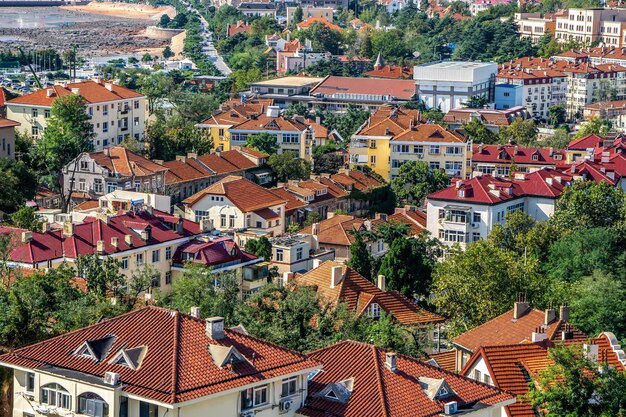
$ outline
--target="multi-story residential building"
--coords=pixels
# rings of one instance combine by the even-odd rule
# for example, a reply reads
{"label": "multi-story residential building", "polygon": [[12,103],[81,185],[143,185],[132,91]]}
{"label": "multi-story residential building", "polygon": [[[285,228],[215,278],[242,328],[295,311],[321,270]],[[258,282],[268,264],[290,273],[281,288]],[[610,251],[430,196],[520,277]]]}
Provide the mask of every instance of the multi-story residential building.
{"label": "multi-story residential building", "polygon": [[471,151],[471,142],[459,131],[449,130],[438,124],[420,124],[418,111],[399,108],[382,108],[370,116],[369,120],[352,137],[350,149],[350,161],[352,166],[366,165],[387,180],[395,178],[402,164],[422,160],[428,163],[432,169],[444,169],[449,176],[466,177],[470,163]]}
{"label": "multi-story residential building", "polygon": [[93,142],[94,151],[99,151],[106,147],[120,144],[127,136],[139,141],[143,140],[144,136],[146,116],[146,96],[132,90],[110,83],[104,83],[93,81],[82,82],[51,86],[23,96],[7,101],[7,117],[20,123],[20,130],[37,139],[41,137],[51,115],[51,109],[54,102],[57,98],[74,94],[82,97],[91,120],[95,135]]}
{"label": "multi-story residential building", "polygon": [[497,64],[492,62],[475,62],[443,61],[415,66],[414,71],[414,77],[418,98],[429,108],[438,108],[445,113],[454,108],[458,108],[475,96],[484,96],[488,103],[493,103],[494,97],[495,78],[497,71]]}
{"label": "multi-story residential building", "polygon": [[312,157],[312,150],[314,145],[323,145],[323,143],[316,143],[314,129],[309,126],[305,118],[301,116],[295,116],[291,118],[281,115],[281,109],[277,106],[269,106],[266,113],[249,119],[229,128],[231,147],[245,145],[249,136],[264,133],[274,136],[279,147],[278,153],[293,152],[300,158],[310,160]]}
{"label": "multi-story residential building", "polygon": [[86,217],[80,223],[64,222],[61,229],[52,229],[49,223],[44,223],[42,232],[35,232],[9,227],[0,227],[0,234],[14,234],[18,243],[9,255],[9,263],[11,267],[34,270],[59,267],[65,263],[73,264],[77,257],[92,254],[114,258],[121,263],[120,272],[130,278],[134,273],[148,265],[155,269],[151,287],[158,287],[166,291],[170,289],[172,257],[178,247],[203,232],[200,224],[146,207],[114,215],[102,214]]}
{"label": "multi-story residential building", "polygon": [[526,38],[530,38],[532,42],[536,44],[542,36],[543,36],[547,33],[555,34],[556,20],[555,13],[542,15],[541,13],[515,13],[514,18],[517,25],[520,36]]}
{"label": "multi-story residential building", "polygon": [[77,192],[90,197],[94,197],[109,193],[117,189],[158,193],[162,193],[164,189],[166,168],[123,147],[111,147],[98,152],[82,153],[63,168],[63,191],[66,196],[70,192]]}
{"label": "multi-story residential building", "polygon": [[273,104],[282,108],[286,108],[295,103],[308,101],[310,99],[309,92],[325,78],[311,77],[307,77],[289,76],[280,78],[263,81],[254,82],[250,84],[250,92],[261,99],[271,99]]}
{"label": "multi-story residential building", "polygon": [[328,76],[314,88],[310,92],[310,96],[306,100],[309,108],[340,112],[344,112],[351,104],[371,111],[387,105],[400,105],[414,99],[416,93],[414,81],[410,80],[375,78],[367,78]]}
{"label": "multi-story residential building", "polygon": [[318,243],[309,235],[293,234],[290,234],[279,237],[274,237],[270,239],[272,246],[272,258],[270,264],[271,267],[276,267],[279,274],[300,272],[299,273],[308,271],[318,266],[322,262],[327,261],[331,261],[335,259],[335,252],[331,249],[321,249],[315,245]]}
{"label": "multi-story residential building", "polygon": [[280,76],[289,73],[296,73],[304,71],[310,66],[314,65],[322,61],[328,61],[332,58],[332,54],[326,51],[316,52],[309,48],[305,47],[292,52],[284,51],[278,53],[277,56],[276,73]]}
{"label": "multi-story residential building", "polygon": [[175,280],[184,275],[189,263],[199,264],[208,268],[212,274],[230,273],[240,280],[240,289],[242,298],[249,296],[267,284],[269,275],[268,263],[261,258],[242,250],[230,237],[210,237],[204,236],[192,240],[178,247],[172,259],[172,279]]}
{"label": "multi-story residential building", "polygon": [[[325,18],[327,21],[332,22],[334,14],[335,9],[331,7],[321,7],[303,6],[302,9],[304,19],[313,18]],[[298,7],[286,7],[287,21],[287,27],[291,27],[294,19],[294,14]]]}
{"label": "multi-story residential building", "polygon": [[276,6],[274,2],[261,0],[261,1],[253,0],[255,1],[243,1],[239,3],[235,8],[245,16],[254,17],[259,17],[268,16],[276,19]]}
{"label": "multi-story residential building", "polygon": [[232,329],[226,328],[222,317],[201,319],[199,308],[194,308],[190,315],[171,310],[149,306],[0,356],[0,364],[13,370],[13,416],[78,414],[93,417],[119,416],[138,417],[153,417],[173,414],[191,417],[211,414],[227,416],[290,417],[303,405],[308,392],[307,375],[322,370],[322,365],[302,354],[263,341],[247,334],[241,326]]}
{"label": "multi-story residential building", "polygon": [[231,100],[222,104],[219,110],[206,120],[195,125],[196,128],[203,129],[207,129],[216,151],[229,151],[231,145],[229,128],[230,128],[245,121],[263,114],[267,111],[267,107],[273,104],[271,99],[263,100],[255,100],[242,97],[240,101]]}
{"label": "multi-story residential building", "polygon": [[166,167],[164,194],[171,196],[173,203],[178,203],[214,183],[230,175],[245,176],[248,171],[257,168],[267,160],[267,155],[247,148],[241,148],[228,151],[212,153],[199,156],[191,153],[186,156],[178,156],[176,160],[167,162],[155,161]]}
{"label": "multi-story residential building", "polygon": [[486,145],[480,144],[474,146],[472,157],[471,156],[473,176],[488,174],[497,177],[510,177],[512,167],[515,172],[533,172],[545,168],[557,169],[566,165],[566,153],[564,149],[546,148],[536,148],[522,147],[515,145]]}
{"label": "multi-story residential building", "polygon": [[450,110],[443,118],[443,122],[447,124],[448,128],[453,129],[462,128],[463,124],[468,123],[475,119],[479,121],[487,128],[495,133],[499,132],[501,128],[510,126],[517,118],[525,119],[529,119],[531,116],[528,110],[524,107],[512,107],[505,110],[484,109],[462,108]]}
{"label": "multi-story residential building", "polygon": [[338,417],[385,416],[398,415],[388,410],[411,410],[410,415],[416,417],[453,415],[457,413],[478,417],[497,417],[506,415],[505,407],[515,407],[516,397],[499,389],[444,370],[433,365],[433,361],[423,362],[413,358],[385,350],[377,346],[348,340],[312,352],[308,355],[323,364],[325,370],[312,378],[306,405],[298,411],[298,415],[309,417],[320,416],[322,411]]}
{"label": "multi-story residential building", "polygon": [[5,157],[15,159],[15,128],[21,125],[19,123],[8,119],[0,118],[0,158]]}
{"label": "multi-story residential building", "polygon": [[485,175],[466,180],[459,180],[450,187],[431,194],[427,198],[427,228],[431,235],[438,238],[447,245],[451,246],[457,243],[463,248],[470,243],[487,237],[495,224],[504,224],[508,213],[522,210],[536,220],[547,220],[554,212],[556,201],[566,186],[571,184],[573,179],[571,175],[550,169],[543,169],[530,173],[515,173],[512,180]]}
{"label": "multi-story residential building", "polygon": [[229,176],[189,197],[183,201],[185,208],[185,217],[199,222],[206,219],[210,224],[212,229],[223,231],[229,231],[248,228],[256,229],[275,236],[281,235],[284,231],[286,201],[264,188],[241,176]]}
{"label": "multi-story residential building", "polygon": [[619,47],[623,46],[624,32],[626,29],[626,10],[615,8],[610,9],[602,8],[592,8],[588,9],[569,9],[566,15],[562,16],[556,16],[555,38],[560,42],[573,41],[587,44],[591,44],[598,41],[610,46]]}
{"label": "multi-story residential building", "polygon": [[608,120],[613,128],[618,129],[622,131],[626,130],[626,100],[617,100],[615,101],[601,101],[585,105],[583,112],[583,119],[588,120],[592,117],[597,117],[603,119]]}
{"label": "multi-story residential building", "polygon": [[475,0],[469,4],[470,13],[474,16],[480,13],[486,11],[494,6],[511,4],[511,0]]}

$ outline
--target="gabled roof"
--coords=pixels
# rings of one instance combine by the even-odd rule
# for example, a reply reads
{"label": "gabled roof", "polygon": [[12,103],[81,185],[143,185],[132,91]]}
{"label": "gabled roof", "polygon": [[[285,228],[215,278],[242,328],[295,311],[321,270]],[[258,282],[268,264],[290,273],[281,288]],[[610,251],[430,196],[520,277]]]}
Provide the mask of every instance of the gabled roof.
{"label": "gabled roof", "polygon": [[457,124],[468,123],[474,118],[478,118],[484,125],[501,126],[508,126],[514,122],[517,118],[528,119],[531,117],[530,112],[524,107],[517,106],[506,110],[484,109],[460,108],[452,109],[443,117],[443,122]]}
{"label": "gabled roof", "polygon": [[261,114],[256,117],[246,120],[230,128],[230,132],[239,131],[252,131],[257,132],[268,131],[272,132],[277,131],[302,132],[306,130],[308,126],[306,124],[302,123],[294,118],[289,118],[282,116],[274,117],[270,117],[265,114]]}
{"label": "gabled roof", "polygon": [[[102,218],[86,217],[82,223],[73,224],[73,232],[71,236],[64,236],[62,230],[53,230],[43,233],[33,232],[32,241],[23,244],[20,239],[22,234],[26,230],[10,227],[0,226],[0,234],[13,234],[16,240],[16,244],[10,255],[11,261],[30,264],[63,258],[75,258],[79,256],[96,253],[98,240],[104,242],[104,254],[112,254],[165,242],[201,233],[198,223],[176,217],[153,209],[153,215],[145,211],[136,213],[128,212],[109,217],[105,222]],[[142,240],[140,232],[149,226],[151,230],[151,238],[147,241]],[[179,234],[176,230],[176,223],[182,221],[182,230]],[[131,235],[131,245],[126,244],[125,235]],[[117,238],[117,248],[112,245],[112,238]]]}
{"label": "gabled roof", "polygon": [[42,106],[51,107],[55,99],[61,97],[73,94],[72,89],[78,89],[78,94],[83,98],[86,103],[90,104],[145,97],[145,96],[137,92],[115,84],[109,83],[104,84],[93,81],[84,81],[76,83],[70,83],[65,87],[57,85],[41,89],[35,92],[7,101],[7,105],[16,104]]}
{"label": "gabled roof", "polygon": [[[323,372],[317,374],[310,382],[307,404],[297,412],[308,417],[340,416],[345,417],[422,417],[443,415],[445,403],[456,400],[459,404],[459,410],[479,409],[494,405],[510,404],[515,401],[513,396],[497,389],[446,371],[408,356],[398,354],[396,358],[397,370],[394,372],[385,366],[387,351],[373,345],[347,340],[325,348],[309,353],[310,357],[320,361],[324,366]],[[443,380],[453,391],[453,395],[432,400],[426,395],[421,379]],[[331,385],[341,381],[353,381],[348,385],[351,389],[345,403],[316,395]]]}
{"label": "gabled roof", "polygon": [[[318,363],[302,354],[272,344],[236,331],[225,329],[225,337],[216,341],[207,335],[205,321],[176,311],[153,307],[146,307],[131,312],[0,356],[0,363],[10,366],[43,369],[50,373],[74,371],[89,377],[102,378],[106,372],[117,372],[120,377],[122,392],[170,404],[174,404],[230,390],[263,380],[319,367]],[[99,361],[72,355],[74,351],[86,341],[101,338],[107,335],[115,335],[116,339],[105,358]],[[247,360],[220,369],[214,362],[209,349],[210,344],[236,349]],[[138,369],[108,362],[123,348],[145,346],[146,353]]]}
{"label": "gabled roof", "polygon": [[173,262],[178,264],[189,261],[193,262],[200,263],[206,266],[220,266],[224,264],[233,262],[242,263],[257,259],[258,257],[244,251],[230,238],[220,238],[208,241],[199,239],[192,240],[178,247],[173,257]]}
{"label": "gabled roof", "polygon": [[583,137],[572,141],[568,143],[567,150],[580,150],[593,149],[602,146],[605,139],[595,134],[590,134]]}
{"label": "gabled roof", "polygon": [[[514,320],[514,310],[510,310],[503,314],[452,339],[454,344],[472,352],[476,351],[482,346],[490,346],[514,344],[522,343],[525,340],[531,340],[532,334],[537,328],[545,324],[545,313],[536,309],[530,309],[525,314]],[[545,330],[549,340],[561,339],[565,323],[561,320],[556,319],[549,323]],[[586,338],[585,334],[570,326],[573,340],[581,340]]]}
{"label": "gabled roof", "polygon": [[231,175],[189,197],[182,202],[186,205],[193,206],[207,195],[220,195],[224,196],[243,212],[250,212],[269,207],[287,203],[284,199],[280,198],[268,190],[245,178]]}
{"label": "gabled roof", "polygon": [[89,153],[89,157],[95,161],[98,165],[107,169],[112,173],[118,173],[123,176],[145,176],[167,171],[167,168],[137,154],[121,146],[115,146],[102,151]]}
{"label": "gabled roof", "polygon": [[394,136],[391,140],[399,142],[430,142],[453,143],[465,143],[468,138],[461,134],[460,132],[448,129],[438,124],[418,124]]}
{"label": "gabled roof", "polygon": [[409,100],[415,96],[416,92],[415,82],[412,80],[403,80],[376,78],[363,78],[351,77],[329,76],[310,91],[310,95],[315,95],[320,94],[323,96],[332,97],[337,96],[338,98],[343,97],[347,94],[361,94],[367,96],[390,96],[399,100]]}
{"label": "gabled roof", "polygon": [[453,350],[446,351],[437,353],[428,354],[429,362],[434,361],[435,365],[447,371],[452,372],[456,372],[456,361],[457,351]]}
{"label": "gabled roof", "polygon": [[384,66],[376,68],[363,74],[372,77],[384,78],[395,79],[411,79],[413,75],[413,67],[404,67],[393,65],[384,65]]}
{"label": "gabled roof", "polygon": [[[442,317],[422,309],[416,304],[396,291],[383,291],[357,272],[350,268],[334,261],[326,261],[316,268],[295,278],[295,282],[300,285],[313,287],[321,298],[327,302],[334,304],[345,303],[348,309],[355,312],[359,315],[364,314],[368,306],[373,303],[377,303],[386,313],[393,315],[398,322],[404,325],[417,325],[429,323],[437,323],[445,321]],[[339,285],[330,288],[332,267],[341,266],[343,278]]]}
{"label": "gabled roof", "polygon": [[[22,124],[21,123],[8,119],[0,117],[0,128],[4,128],[20,126]],[[0,87],[0,95],[2,94],[1,89]],[[2,104],[0,101],[0,106],[2,106]]]}
{"label": "gabled roof", "polygon": [[537,165],[542,164],[548,166],[553,166],[565,164],[565,150],[561,149],[549,148],[523,147],[511,145],[481,145],[473,145],[472,162],[503,163],[528,164]]}
{"label": "gabled roof", "polygon": [[323,25],[332,30],[341,31],[342,29],[341,27],[331,22],[325,17],[307,17],[304,21],[297,23],[296,27],[301,28],[309,28],[312,24],[318,23]]}

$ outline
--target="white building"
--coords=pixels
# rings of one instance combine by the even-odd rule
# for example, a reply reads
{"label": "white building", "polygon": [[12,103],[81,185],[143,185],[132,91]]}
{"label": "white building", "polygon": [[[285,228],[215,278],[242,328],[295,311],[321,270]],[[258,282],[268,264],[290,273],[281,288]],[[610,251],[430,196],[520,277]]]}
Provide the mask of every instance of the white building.
{"label": "white building", "polygon": [[428,108],[434,108],[439,107],[444,114],[451,109],[460,107],[473,96],[485,96],[488,103],[492,103],[494,98],[494,89],[497,70],[497,64],[492,62],[475,62],[443,61],[420,65],[414,67],[414,76],[418,98],[423,101]]}
{"label": "white building", "polygon": [[124,417],[205,416],[276,417],[292,417],[303,404],[308,392],[307,374],[321,371],[322,365],[299,353],[279,347],[248,335],[243,327],[224,328],[224,319],[220,317],[201,319],[199,308],[193,308],[191,315],[156,307],[146,307],[0,356],[0,364],[13,370],[13,417],[52,415],[58,416],[77,415],[96,417],[120,416]]}
{"label": "white building", "polygon": [[51,116],[51,109],[54,101],[58,98],[74,94],[82,97],[91,120],[95,136],[93,140],[93,147],[95,151],[99,151],[106,147],[120,144],[127,136],[139,141],[144,139],[146,116],[146,96],[132,90],[110,83],[104,83],[93,81],[82,82],[51,86],[23,96],[10,100],[6,104],[8,118],[21,124],[20,130],[31,136],[35,140],[41,137]]}
{"label": "white building", "polygon": [[434,237],[438,237],[446,245],[451,246],[457,243],[464,248],[470,243],[487,237],[495,224],[504,224],[507,214],[516,211],[523,211],[536,220],[547,220],[554,212],[556,201],[566,185],[571,184],[572,176],[550,169],[544,169],[529,173],[515,173],[513,180],[493,177],[489,175],[478,176],[468,180],[459,180],[453,185],[443,190],[430,194],[427,198],[427,229]]}
{"label": "white building", "polygon": [[262,231],[274,235],[280,235],[284,232],[286,200],[278,197],[273,193],[247,179],[237,176],[229,176],[184,200],[186,219],[210,220],[211,228],[223,231],[229,231],[249,228]]}

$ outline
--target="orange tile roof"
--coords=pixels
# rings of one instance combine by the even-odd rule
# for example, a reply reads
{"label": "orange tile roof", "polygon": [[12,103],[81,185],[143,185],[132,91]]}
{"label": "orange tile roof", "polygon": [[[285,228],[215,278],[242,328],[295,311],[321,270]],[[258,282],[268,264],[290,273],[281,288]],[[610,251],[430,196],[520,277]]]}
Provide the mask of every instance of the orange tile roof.
{"label": "orange tile roof", "polygon": [[82,211],[94,209],[99,207],[99,201],[97,200],[88,200],[79,204],[73,208],[73,211]]}
{"label": "orange tile roof", "polygon": [[265,114],[262,114],[256,117],[246,120],[230,128],[230,132],[241,131],[291,131],[302,132],[307,129],[307,125],[298,121],[294,118],[287,118],[283,116],[273,117],[269,117]]}
{"label": "orange tile roof", "polygon": [[103,151],[90,153],[89,156],[99,165],[107,169],[113,173],[118,173],[124,176],[143,176],[150,175],[168,170],[167,168],[137,154],[123,147],[117,146],[106,149]]}
{"label": "orange tile roof", "polygon": [[[385,364],[387,350],[373,345],[348,340],[309,353],[310,357],[323,363],[324,369],[311,380],[306,405],[297,413],[309,417],[341,416],[346,417],[428,417],[444,415],[444,404],[450,401],[458,401],[459,411],[504,405],[515,401],[513,396],[500,390],[430,365],[411,357],[397,354],[396,359],[397,370],[395,372],[387,368]],[[330,400],[320,394],[329,384],[338,383],[352,378],[352,389],[347,400],[343,402]],[[429,399],[419,378],[429,378],[433,380],[444,380],[452,392],[449,396]]]}
{"label": "orange tile roof", "polygon": [[410,100],[415,96],[416,92],[415,84],[413,80],[406,80],[375,78],[367,78],[330,76],[326,78],[310,91],[310,95],[320,94],[324,96],[332,97],[336,94],[343,98],[347,94],[361,94],[369,96],[390,96],[399,100]]}
{"label": "orange tile roof", "polygon": [[[353,269],[334,261],[326,261],[316,268],[295,278],[295,282],[299,285],[312,286],[323,300],[335,305],[343,302],[350,311],[354,311],[359,315],[363,314],[371,303],[378,303],[380,308],[388,314],[392,314],[400,324],[409,326],[444,322],[441,316],[424,310],[407,298],[395,291],[383,291]],[[332,267],[341,266],[343,279],[338,286],[330,287]]]}
{"label": "orange tile roof", "polygon": [[241,170],[251,169],[257,167],[257,165],[245,156],[238,150],[231,150],[227,151],[223,151],[219,153],[220,157],[228,162],[232,165]]}
{"label": "orange tile roof", "polygon": [[237,176],[229,176],[189,197],[182,202],[186,205],[192,206],[204,197],[208,195],[223,195],[231,202],[243,212],[250,212],[277,205],[286,204],[285,200],[277,196],[270,191],[245,178]]}
{"label": "orange tile roof", "polygon": [[0,128],[13,127],[19,126],[22,124],[21,123],[8,119],[0,117]]}
{"label": "orange tile roof", "polygon": [[[360,219],[350,215],[336,215],[329,219],[325,219],[319,222],[320,230],[318,238],[320,244],[328,244],[342,246],[349,246],[354,240],[354,236],[349,232],[356,228],[358,230],[363,228],[365,219]],[[308,234],[312,234],[312,226],[307,226],[300,231],[300,233]]]}
{"label": "orange tile roof", "polygon": [[370,115],[370,117],[356,135],[363,136],[392,136],[400,133],[410,128],[411,126],[419,124],[420,120],[420,112],[417,110],[408,109],[400,107],[393,107],[385,106],[380,108]]}
{"label": "orange tile roof", "polygon": [[[531,309],[515,321],[513,317],[514,310],[510,310],[499,316],[452,339],[454,344],[470,351],[475,352],[482,346],[490,346],[514,344],[520,343],[531,338],[533,331],[544,324],[545,318],[545,312],[535,309]],[[560,320],[555,320],[548,324],[546,331],[550,340],[560,339],[562,334],[558,329],[563,329],[564,323]],[[583,333],[572,327],[574,340],[581,340],[587,337]]]}
{"label": "orange tile roof", "polygon": [[451,351],[440,352],[436,353],[428,354],[429,359],[434,360],[439,367],[447,371],[455,373],[456,371],[456,356],[457,354],[455,350],[449,350]]}
{"label": "orange tile roof", "polygon": [[365,72],[365,75],[372,77],[384,78],[399,79],[411,79],[413,76],[413,67],[404,67],[392,65],[386,65],[381,67]]}
{"label": "orange tile roof", "polygon": [[94,81],[85,81],[81,82],[67,84],[67,88],[57,84],[37,91],[8,101],[7,104],[17,104],[43,106],[51,107],[54,100],[57,98],[73,94],[72,89],[78,89],[78,93],[86,102],[90,104],[143,97],[146,97],[139,93],[112,83],[98,83]]}
{"label": "orange tile roof", "polygon": [[391,140],[394,141],[424,142],[461,143],[465,143],[468,138],[456,131],[451,130],[437,124],[419,124],[394,136]]}
{"label": "orange tile roof", "polygon": [[308,17],[305,21],[297,23],[297,27],[303,29],[309,28],[312,25],[316,23],[322,24],[332,30],[341,31],[342,29],[341,27],[331,22],[325,17]]}
{"label": "orange tile roof", "polygon": [[286,215],[292,214],[294,210],[305,208],[308,204],[298,199],[295,195],[288,191],[284,188],[276,188],[268,190],[278,197],[286,201],[286,205],[285,210]]}
{"label": "orange tile roof", "polygon": [[[145,307],[51,339],[0,356],[1,363],[34,369],[45,367],[48,372],[76,371],[99,378],[104,377],[105,372],[117,372],[120,377],[120,389],[127,393],[170,404],[174,404],[234,389],[263,380],[319,367],[318,363],[302,354],[272,344],[236,331],[225,329],[225,337],[216,341],[207,335],[205,321],[176,311],[153,307]],[[109,335],[116,336],[110,348],[99,361],[73,354],[86,342],[102,338]],[[221,368],[215,364],[209,350],[210,345],[234,347],[245,357],[245,361]],[[146,354],[137,369],[110,363],[121,349],[127,349],[146,346]]]}
{"label": "orange tile roof", "polygon": [[165,179],[166,186],[168,185],[201,179],[202,178],[207,178],[216,175],[215,172],[208,170],[204,165],[197,163],[193,158],[186,158],[188,159],[164,162],[163,166],[168,168]]}

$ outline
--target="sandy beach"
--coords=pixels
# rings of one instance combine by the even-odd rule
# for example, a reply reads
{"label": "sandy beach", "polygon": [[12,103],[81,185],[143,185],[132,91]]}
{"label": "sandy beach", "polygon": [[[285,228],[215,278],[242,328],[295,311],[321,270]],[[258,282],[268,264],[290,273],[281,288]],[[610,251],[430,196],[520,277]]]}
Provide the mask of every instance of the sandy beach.
{"label": "sandy beach", "polygon": [[60,6],[61,9],[86,13],[103,15],[107,16],[134,19],[159,20],[163,13],[173,17],[177,14],[173,6],[162,6],[156,7],[148,5],[110,2],[92,2],[86,5],[72,6],[74,5]]}

